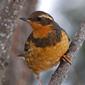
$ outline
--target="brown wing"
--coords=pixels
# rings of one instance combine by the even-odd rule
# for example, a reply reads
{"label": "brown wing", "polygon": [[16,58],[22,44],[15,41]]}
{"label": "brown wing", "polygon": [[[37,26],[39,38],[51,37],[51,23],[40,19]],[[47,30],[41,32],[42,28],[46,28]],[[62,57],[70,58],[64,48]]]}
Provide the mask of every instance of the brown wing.
{"label": "brown wing", "polygon": [[25,54],[27,52],[29,52],[30,44],[30,42],[32,38],[32,32],[29,37],[28,37],[26,42],[25,43],[24,50]]}
{"label": "brown wing", "polygon": [[57,29],[63,30],[66,34],[68,37],[69,42],[70,40],[70,38],[65,30],[59,26],[55,21],[54,24],[56,29],[57,26]]}

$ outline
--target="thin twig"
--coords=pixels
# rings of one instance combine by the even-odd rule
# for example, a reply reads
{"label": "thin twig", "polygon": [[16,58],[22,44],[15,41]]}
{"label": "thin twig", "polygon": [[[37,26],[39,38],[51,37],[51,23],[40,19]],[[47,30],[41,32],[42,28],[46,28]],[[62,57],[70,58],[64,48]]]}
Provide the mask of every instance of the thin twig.
{"label": "thin twig", "polygon": [[[76,34],[75,32],[75,35],[72,40],[69,50],[66,54],[68,57],[73,58],[76,52],[79,50],[83,43],[85,39],[85,22],[83,22],[83,24],[82,22],[79,30]],[[61,85],[62,81],[64,80],[66,76],[68,71],[69,71],[70,65],[71,64],[66,63],[68,62],[62,61],[61,62],[59,66],[56,70],[52,76],[50,81],[48,85]]]}

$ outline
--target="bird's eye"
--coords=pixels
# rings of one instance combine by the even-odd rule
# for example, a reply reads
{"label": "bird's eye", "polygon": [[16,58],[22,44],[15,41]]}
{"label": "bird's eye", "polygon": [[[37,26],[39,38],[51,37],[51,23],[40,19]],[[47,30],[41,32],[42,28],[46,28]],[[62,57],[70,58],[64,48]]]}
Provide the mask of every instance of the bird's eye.
{"label": "bird's eye", "polygon": [[41,17],[37,17],[37,20],[40,21],[43,19]]}

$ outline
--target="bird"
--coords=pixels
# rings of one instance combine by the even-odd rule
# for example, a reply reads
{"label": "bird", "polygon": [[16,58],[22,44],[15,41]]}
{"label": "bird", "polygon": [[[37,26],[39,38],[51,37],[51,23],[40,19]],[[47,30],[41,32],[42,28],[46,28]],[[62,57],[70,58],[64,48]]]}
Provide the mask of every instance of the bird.
{"label": "bird", "polygon": [[65,30],[58,25],[55,21],[53,17],[49,14],[43,11],[36,11],[32,13],[28,18],[23,17],[19,18],[24,21],[28,24],[30,24],[32,28],[32,32],[31,33],[28,37],[25,43],[24,48],[24,53],[20,54],[23,56],[24,56],[26,64],[27,64],[28,68],[30,68],[33,72],[36,76],[37,74],[37,78],[39,78],[40,73],[48,70],[59,63],[62,59],[63,60],[69,63],[70,65],[71,63],[71,59],[67,56],[64,54],[69,50],[70,40],[70,39],[68,35]]}

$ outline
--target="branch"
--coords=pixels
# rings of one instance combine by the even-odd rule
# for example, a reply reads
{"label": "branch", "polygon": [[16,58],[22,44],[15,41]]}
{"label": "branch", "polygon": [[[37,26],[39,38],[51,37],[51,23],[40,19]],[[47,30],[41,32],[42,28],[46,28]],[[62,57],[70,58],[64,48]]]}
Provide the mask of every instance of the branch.
{"label": "branch", "polygon": [[[9,56],[9,51],[11,47],[12,37],[14,30],[15,32],[16,26],[16,21],[17,17],[21,16],[20,15],[20,12],[23,8],[25,2],[28,1],[28,0],[5,0],[5,4],[4,2],[1,9],[0,7],[0,85],[3,85],[3,83],[6,82],[6,83],[6,85],[9,85],[6,81],[7,81],[6,75],[9,61],[10,55]],[[30,1],[28,2],[33,2],[33,0],[29,0]],[[31,5],[30,6],[31,8]],[[8,76],[9,78],[9,75]]]}
{"label": "branch", "polygon": [[[15,21],[18,16],[19,11],[17,10],[20,10],[22,5],[24,2],[24,0],[16,0],[18,1],[12,0],[6,0],[6,3],[2,4],[5,6],[1,9],[0,10],[0,68],[1,66],[0,71],[3,71],[1,72],[0,73],[4,72],[5,68],[6,63],[7,64],[9,56],[9,50],[11,42],[11,37],[14,31],[15,27]],[[2,73],[0,76],[1,79],[1,75],[3,75]]]}
{"label": "branch", "polygon": [[[68,57],[73,58],[76,52],[79,50],[83,43],[85,39],[85,22],[83,22],[83,24],[82,22],[79,30],[75,35],[71,43],[69,50],[66,54]],[[52,76],[50,81],[48,85],[61,85],[62,81],[64,80],[66,76],[68,71],[69,71],[70,65],[71,64],[66,63],[68,62],[62,61],[61,62],[59,66],[56,70]]]}

